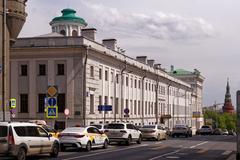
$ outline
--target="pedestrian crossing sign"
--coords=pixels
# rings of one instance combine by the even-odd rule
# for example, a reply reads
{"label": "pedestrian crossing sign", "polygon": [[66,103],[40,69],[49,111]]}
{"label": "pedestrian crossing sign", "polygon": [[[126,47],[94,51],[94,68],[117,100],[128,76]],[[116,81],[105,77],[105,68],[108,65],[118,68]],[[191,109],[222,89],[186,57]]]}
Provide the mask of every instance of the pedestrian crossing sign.
{"label": "pedestrian crossing sign", "polygon": [[48,106],[47,108],[46,117],[49,118],[58,118],[58,107],[56,106]]}

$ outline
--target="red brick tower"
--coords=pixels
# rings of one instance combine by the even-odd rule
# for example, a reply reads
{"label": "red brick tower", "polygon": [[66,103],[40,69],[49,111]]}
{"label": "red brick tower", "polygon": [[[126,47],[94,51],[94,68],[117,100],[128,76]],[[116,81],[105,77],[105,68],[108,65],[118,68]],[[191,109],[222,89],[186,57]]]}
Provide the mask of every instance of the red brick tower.
{"label": "red brick tower", "polygon": [[225,99],[224,106],[222,108],[224,113],[233,113],[234,112],[234,108],[231,101],[231,96],[230,92],[229,79],[227,82],[226,90]]}

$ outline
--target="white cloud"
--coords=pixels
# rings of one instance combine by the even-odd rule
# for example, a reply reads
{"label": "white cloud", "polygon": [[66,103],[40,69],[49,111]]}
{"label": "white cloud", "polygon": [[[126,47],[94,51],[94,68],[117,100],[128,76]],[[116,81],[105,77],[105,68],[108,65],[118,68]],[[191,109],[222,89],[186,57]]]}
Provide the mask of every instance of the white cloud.
{"label": "white cloud", "polygon": [[197,39],[203,39],[215,36],[215,32],[213,26],[201,18],[189,18],[174,14],[168,14],[161,12],[156,12],[152,14],[128,13],[122,12],[115,8],[109,8],[101,4],[95,4],[82,1],[82,2],[87,8],[91,10],[91,18],[93,21],[92,23],[103,30],[107,31],[111,31],[111,34],[124,37],[128,36],[129,37],[134,37],[158,39],[167,40],[180,40],[184,39],[188,40]]}

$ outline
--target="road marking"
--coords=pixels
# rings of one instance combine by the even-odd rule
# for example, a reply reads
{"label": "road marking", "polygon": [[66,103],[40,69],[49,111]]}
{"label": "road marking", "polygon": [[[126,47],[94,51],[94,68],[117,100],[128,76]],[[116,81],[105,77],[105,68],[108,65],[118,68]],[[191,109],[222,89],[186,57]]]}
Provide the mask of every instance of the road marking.
{"label": "road marking", "polygon": [[110,150],[103,152],[99,152],[91,154],[79,156],[69,158],[61,159],[64,160],[70,160],[82,158],[86,157],[95,156],[96,155],[108,153],[120,151],[131,149],[139,148],[140,147],[149,146],[149,144],[143,144],[141,145],[130,147],[125,148],[116,150]]}
{"label": "road marking", "polygon": [[156,157],[154,157],[148,160],[153,160],[166,156],[173,154],[174,154],[180,151],[181,150],[178,150],[171,152],[161,155],[160,155]]}
{"label": "road marking", "polygon": [[157,147],[152,147],[149,149],[153,150],[157,150],[162,149],[167,147],[165,146],[155,146]]}
{"label": "road marking", "polygon": [[169,159],[179,159],[181,157],[173,156],[169,156],[165,158]]}
{"label": "road marking", "polygon": [[155,142],[155,144],[161,144],[163,142]]}
{"label": "road marking", "polygon": [[221,154],[223,155],[228,155],[233,151],[226,151]]}
{"label": "road marking", "polygon": [[196,145],[190,147],[188,148],[192,148],[191,149],[204,144],[208,143],[208,141],[207,141],[200,143]]}

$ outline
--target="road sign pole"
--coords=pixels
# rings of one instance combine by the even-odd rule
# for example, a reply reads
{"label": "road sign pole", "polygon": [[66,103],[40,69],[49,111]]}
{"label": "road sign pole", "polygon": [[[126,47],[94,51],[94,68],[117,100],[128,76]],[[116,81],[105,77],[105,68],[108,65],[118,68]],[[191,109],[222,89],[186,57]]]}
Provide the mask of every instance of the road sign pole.
{"label": "road sign pole", "polygon": [[240,159],[240,90],[238,91],[237,92],[236,100],[237,98],[236,103],[237,101],[237,125],[236,123],[237,131],[237,151],[236,158],[237,160]]}

